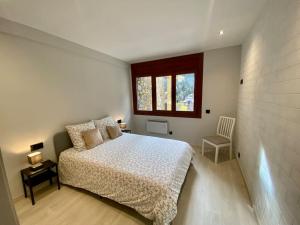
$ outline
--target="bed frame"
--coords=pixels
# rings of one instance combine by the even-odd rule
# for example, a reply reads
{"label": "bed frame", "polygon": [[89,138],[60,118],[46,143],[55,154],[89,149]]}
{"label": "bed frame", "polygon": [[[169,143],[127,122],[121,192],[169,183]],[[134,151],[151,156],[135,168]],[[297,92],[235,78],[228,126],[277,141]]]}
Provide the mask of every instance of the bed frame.
{"label": "bed frame", "polygon": [[64,132],[60,132],[54,135],[53,139],[55,151],[57,159],[57,161],[58,161],[60,153],[67,149],[74,147],[69,136],[67,132],[68,131],[62,131]]}

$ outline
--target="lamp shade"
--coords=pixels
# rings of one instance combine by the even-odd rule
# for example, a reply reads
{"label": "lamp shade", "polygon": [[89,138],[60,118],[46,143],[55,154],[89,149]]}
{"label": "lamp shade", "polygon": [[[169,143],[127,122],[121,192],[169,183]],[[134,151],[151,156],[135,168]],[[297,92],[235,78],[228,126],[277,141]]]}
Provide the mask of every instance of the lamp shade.
{"label": "lamp shade", "polygon": [[35,152],[31,153],[27,155],[28,161],[31,165],[34,165],[38,163],[42,162],[43,158],[42,157],[42,153],[40,152]]}
{"label": "lamp shade", "polygon": [[125,122],[121,122],[123,123],[119,123],[120,128],[122,129],[126,129],[127,125]]}

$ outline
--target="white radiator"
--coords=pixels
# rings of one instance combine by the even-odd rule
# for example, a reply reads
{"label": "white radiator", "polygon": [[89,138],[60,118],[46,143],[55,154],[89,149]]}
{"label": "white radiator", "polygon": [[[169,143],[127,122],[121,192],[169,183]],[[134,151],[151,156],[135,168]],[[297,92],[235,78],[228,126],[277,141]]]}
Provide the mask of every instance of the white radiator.
{"label": "white radiator", "polygon": [[146,128],[147,132],[159,134],[162,134],[167,135],[168,133],[168,122],[166,121],[160,121],[152,120],[148,120],[146,123]]}

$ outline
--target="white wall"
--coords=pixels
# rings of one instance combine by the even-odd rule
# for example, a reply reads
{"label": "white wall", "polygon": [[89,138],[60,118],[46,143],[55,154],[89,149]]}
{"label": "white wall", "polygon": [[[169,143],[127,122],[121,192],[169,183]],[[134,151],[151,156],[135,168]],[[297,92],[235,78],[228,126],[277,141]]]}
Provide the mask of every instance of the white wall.
{"label": "white wall", "polygon": [[24,26],[0,19],[0,135],[0,145],[2,149],[8,178],[13,198],[22,195],[21,180],[19,172],[21,168],[26,167],[26,155],[30,149],[30,145],[42,141],[46,145],[42,151],[45,158],[55,159],[53,144],[53,135],[58,132],[63,131],[65,125],[95,119],[107,115],[111,115],[116,119],[123,118],[130,122],[131,118],[131,104],[129,74],[129,64],[103,54]]}
{"label": "white wall", "polygon": [[274,0],[269,2],[242,48],[242,57],[241,76],[244,80],[244,85],[240,86],[238,105],[237,142],[237,149],[241,154],[240,164],[248,186],[255,210],[261,225],[300,225],[300,219],[300,0]]}
{"label": "white wall", "polygon": [[[200,145],[202,136],[215,135],[217,123],[220,115],[228,115],[235,116],[236,112],[239,81],[241,49],[240,46],[231,47],[209,51],[204,53],[203,91],[202,118],[200,119],[188,118],[166,117],[135,115],[133,117],[134,132],[142,134],[147,134],[145,128],[147,119],[157,119],[168,120],[169,124],[169,128],[173,131],[173,135],[168,135],[167,137],[186,141],[194,145]],[[211,114],[205,114],[205,109],[211,109]]]}

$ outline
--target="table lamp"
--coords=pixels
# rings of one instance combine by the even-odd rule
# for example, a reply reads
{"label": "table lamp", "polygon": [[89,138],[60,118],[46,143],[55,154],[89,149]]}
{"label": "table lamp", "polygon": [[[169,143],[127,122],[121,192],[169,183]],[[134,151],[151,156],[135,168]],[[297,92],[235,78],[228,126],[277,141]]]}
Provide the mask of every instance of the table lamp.
{"label": "table lamp", "polygon": [[123,123],[119,123],[120,128],[122,129],[126,129],[127,125],[125,122],[121,122]]}
{"label": "table lamp", "polygon": [[31,164],[31,169],[33,170],[37,170],[43,167],[42,160],[43,162],[42,153],[39,151],[35,151],[43,148],[43,143],[39,143],[37,144],[31,145],[31,153],[27,155],[28,162]]}

